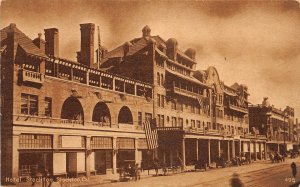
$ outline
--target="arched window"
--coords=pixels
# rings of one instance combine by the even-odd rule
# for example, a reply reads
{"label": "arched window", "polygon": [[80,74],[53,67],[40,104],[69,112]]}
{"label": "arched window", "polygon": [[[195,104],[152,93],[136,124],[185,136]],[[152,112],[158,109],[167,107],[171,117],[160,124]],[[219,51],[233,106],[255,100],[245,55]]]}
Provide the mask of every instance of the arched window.
{"label": "arched window", "polygon": [[161,74],[157,73],[157,84],[160,85],[160,75]]}
{"label": "arched window", "polygon": [[68,97],[63,104],[62,108],[61,117],[63,119],[67,119],[74,120],[83,121],[84,119],[83,109],[81,104],[77,98],[73,97]]}
{"label": "arched window", "polygon": [[92,121],[94,122],[98,122],[102,124],[100,125],[106,126],[110,126],[111,124],[111,117],[110,112],[108,107],[105,103],[101,102],[97,103],[93,111]]}
{"label": "arched window", "polygon": [[123,106],[120,110],[118,116],[118,123],[133,124],[133,119],[132,114],[130,110],[127,106]]}

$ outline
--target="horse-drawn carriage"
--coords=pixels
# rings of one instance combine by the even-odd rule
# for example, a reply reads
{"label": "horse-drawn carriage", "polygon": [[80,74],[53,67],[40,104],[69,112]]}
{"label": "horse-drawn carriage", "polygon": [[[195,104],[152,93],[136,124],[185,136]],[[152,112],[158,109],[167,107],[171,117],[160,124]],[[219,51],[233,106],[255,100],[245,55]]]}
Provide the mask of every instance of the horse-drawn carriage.
{"label": "horse-drawn carriage", "polygon": [[273,163],[277,163],[285,161],[284,160],[284,156],[283,156],[278,153],[272,154],[274,153],[270,153],[270,159]]}
{"label": "horse-drawn carriage", "polygon": [[240,157],[241,166],[242,165],[250,164],[251,162],[250,158],[250,154],[248,153],[249,154],[245,153],[242,153]]}
{"label": "horse-drawn carriage", "polygon": [[223,156],[221,156],[217,158],[216,161],[216,167],[217,169],[220,165],[222,168],[228,167],[232,165],[231,161],[226,161]]}
{"label": "horse-drawn carriage", "polygon": [[242,165],[241,158],[238,156],[236,156],[232,158],[231,161],[231,165],[234,166],[241,166]]}
{"label": "horse-drawn carriage", "polygon": [[295,158],[299,156],[299,151],[295,150],[291,150],[290,157],[291,158]]}
{"label": "horse-drawn carriage", "polygon": [[135,164],[134,166],[131,164],[127,164],[129,165],[124,165],[120,168],[118,170],[120,181],[127,181],[131,179],[140,180],[141,173],[141,169],[138,164]]}

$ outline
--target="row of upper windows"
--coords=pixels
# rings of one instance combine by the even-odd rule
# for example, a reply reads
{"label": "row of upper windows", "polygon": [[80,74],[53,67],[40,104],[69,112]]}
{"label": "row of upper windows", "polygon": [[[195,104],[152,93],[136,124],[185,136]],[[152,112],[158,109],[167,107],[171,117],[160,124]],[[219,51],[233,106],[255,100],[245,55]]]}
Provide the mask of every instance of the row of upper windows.
{"label": "row of upper windows", "polygon": [[[138,112],[138,125],[142,126],[143,124],[143,113],[142,112]],[[150,113],[145,113],[145,119],[144,117],[145,121],[147,120],[150,121],[152,120],[152,114]]]}
{"label": "row of upper windows", "polygon": [[164,103],[165,105],[165,96],[163,95],[157,94],[157,106],[160,107],[164,108],[165,107]]}
{"label": "row of upper windows", "polygon": [[[171,101],[171,109],[174,110],[183,111],[184,109],[184,104],[185,106],[185,110],[191,113],[198,114],[200,114],[201,110],[199,105],[196,105],[180,102]],[[160,94],[157,94],[157,106],[160,107],[164,108],[165,106],[165,96]],[[202,112],[205,113],[206,110],[204,108]]]}
{"label": "row of upper windows", "polygon": [[[39,108],[38,101],[38,96],[29,94],[22,93],[21,96],[21,114],[28,115],[37,116],[39,111],[38,108]],[[45,97],[44,100],[44,116],[51,117],[52,115],[52,98],[48,97]]]}
{"label": "row of upper windows", "polygon": [[[190,121],[190,125],[189,125],[189,121],[187,118],[186,120],[186,126],[188,126],[195,128],[209,129],[213,129],[217,130],[222,129],[227,131],[233,133],[238,130],[239,130],[244,133],[248,133],[248,128],[236,127],[228,125],[224,125],[212,123],[214,124],[212,126],[210,122],[204,122],[204,120],[201,124],[201,121],[191,119]],[[183,118],[181,118],[171,117],[171,125],[174,127],[178,127],[176,126],[183,127],[184,122]],[[158,113],[156,121],[157,122],[157,126],[161,126],[161,127],[165,126],[165,116]],[[167,116],[166,119],[166,123],[168,124],[170,123],[169,118],[169,116]]]}
{"label": "row of upper windows", "polygon": [[[186,103],[184,104],[183,102],[177,101],[179,102],[171,101],[171,109],[173,110],[177,110],[183,112],[184,110],[191,113],[196,114],[209,114],[209,110],[208,107],[204,107],[201,109],[199,105],[188,104]],[[185,104],[185,108],[184,106]]]}
{"label": "row of upper windows", "polygon": [[179,56],[177,56],[177,60],[179,64],[183,65],[191,69],[193,68],[193,65],[191,63],[187,63],[185,59],[184,59]]}
{"label": "row of upper windows", "polygon": [[[189,62],[188,62],[183,58],[179,56],[181,55],[177,55],[177,60],[178,64],[179,64],[188,68],[191,69],[193,68],[193,65]],[[160,56],[157,51],[155,57],[156,65],[157,65],[161,67],[164,67],[164,62],[165,62],[164,58],[160,57]],[[160,51],[164,53],[165,53],[163,47],[158,49],[160,50]]]}
{"label": "row of upper windows", "polygon": [[240,122],[247,122],[248,120],[248,119],[247,115],[243,117],[241,117],[237,115],[232,114],[228,114],[225,112],[223,117],[228,120]]}
{"label": "row of upper windows", "polygon": [[158,56],[160,55],[156,55],[156,60],[155,58],[156,64],[156,65],[163,68],[164,66],[164,62],[166,61]]}
{"label": "row of upper windows", "polygon": [[222,94],[218,94],[217,97],[217,102],[220,104],[224,103],[223,102],[223,95]]}
{"label": "row of upper windows", "polygon": [[157,73],[157,85],[160,86],[164,86],[165,82],[164,83],[164,78],[163,74]]}
{"label": "row of upper windows", "polygon": [[[22,93],[21,96],[21,114],[34,116],[38,116],[39,106],[38,96],[36,95],[34,95]],[[44,100],[44,116],[51,117],[52,117],[52,98],[48,97],[45,97]],[[138,124],[141,125],[142,123],[142,113],[140,112],[138,112]],[[147,120],[147,118],[150,122],[152,118],[152,114],[150,113],[145,113],[145,120]]]}
{"label": "row of upper windows", "polygon": [[[178,118],[178,124],[177,122],[177,118],[175,117],[171,117],[171,125],[174,127],[178,126],[181,127],[183,126],[183,118]],[[159,126],[164,127],[165,125],[165,116],[160,114],[158,114],[157,117],[157,126]],[[201,123],[198,119],[197,121],[192,119],[190,124],[191,127],[196,127],[196,124],[198,128],[201,128]],[[170,119],[168,115],[166,118],[166,123],[168,124],[170,123]],[[186,126],[189,126],[189,121],[190,120],[186,119]],[[203,123],[204,125],[204,122]]]}
{"label": "row of upper windows", "polygon": [[167,66],[168,68],[179,73],[183,75],[190,76],[191,75],[191,71],[185,69],[181,67],[177,66],[173,64],[168,63]]}

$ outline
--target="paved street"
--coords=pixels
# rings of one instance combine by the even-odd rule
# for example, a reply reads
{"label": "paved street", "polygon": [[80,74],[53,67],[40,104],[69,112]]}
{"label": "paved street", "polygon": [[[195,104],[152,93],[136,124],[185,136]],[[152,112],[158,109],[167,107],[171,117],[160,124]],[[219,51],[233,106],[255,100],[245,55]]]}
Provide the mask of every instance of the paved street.
{"label": "paved street", "polygon": [[[233,173],[238,173],[245,187],[281,187],[288,186],[294,183],[288,182],[285,180],[291,177],[291,172],[290,165],[293,160],[287,159],[284,163],[274,164],[270,163],[270,161],[258,163],[253,164],[239,167],[235,167],[220,169],[212,169],[206,172],[190,172],[172,175],[173,176],[167,176],[153,177],[145,178],[139,181],[123,182],[113,183],[109,184],[105,184],[105,186],[141,186],[145,187],[162,186],[166,186],[173,187],[178,186],[197,187],[212,186],[216,187],[218,186],[222,187],[231,186],[229,181]],[[296,159],[298,160],[294,160],[300,167],[300,159]],[[297,178],[297,180],[300,180],[300,174]]]}
{"label": "paved street", "polygon": [[[118,175],[104,176],[99,175],[90,177],[89,182],[68,182],[60,183],[56,182],[52,185],[53,187],[60,186],[64,187],[67,186],[94,186],[117,187],[141,187],[139,186],[148,187],[158,187],[162,186],[167,187],[206,187],[210,186],[219,187],[225,187],[230,186],[230,180],[232,177],[233,173],[238,173],[241,180],[245,187],[284,187],[293,184],[289,179],[291,179],[291,170],[290,165],[294,160],[299,167],[300,165],[300,158],[296,159],[288,159],[283,163],[272,163],[269,161],[258,162],[238,167],[211,169],[205,172],[201,171],[180,173],[167,176],[163,176],[153,177],[153,172],[148,175],[144,172],[140,181],[116,182],[118,179]],[[30,186],[30,183],[22,183],[18,186]],[[300,176],[299,172],[296,181],[300,180]],[[42,186],[38,182],[35,186]]]}

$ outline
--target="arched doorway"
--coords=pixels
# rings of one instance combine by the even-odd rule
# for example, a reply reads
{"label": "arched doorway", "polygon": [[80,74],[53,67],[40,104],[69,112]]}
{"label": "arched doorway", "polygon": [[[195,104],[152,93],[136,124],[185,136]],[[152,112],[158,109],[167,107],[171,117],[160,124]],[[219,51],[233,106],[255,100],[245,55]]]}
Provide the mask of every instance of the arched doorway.
{"label": "arched doorway", "polygon": [[118,123],[129,124],[133,124],[133,119],[132,114],[130,110],[127,106],[123,106],[120,110],[119,112],[118,119]]}
{"label": "arched doorway", "polygon": [[105,103],[101,102],[100,102],[98,103],[97,103],[93,111],[92,121],[95,122],[99,122],[100,125],[105,126],[110,126],[111,124],[111,117],[110,112],[108,107]]}
{"label": "arched doorway", "polygon": [[82,106],[78,99],[74,97],[68,97],[63,104],[62,108],[61,117],[62,119],[66,119],[82,121],[84,120],[84,115]]}

